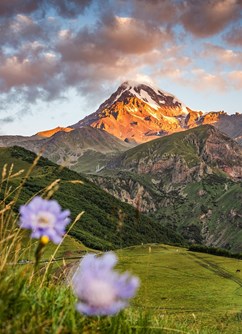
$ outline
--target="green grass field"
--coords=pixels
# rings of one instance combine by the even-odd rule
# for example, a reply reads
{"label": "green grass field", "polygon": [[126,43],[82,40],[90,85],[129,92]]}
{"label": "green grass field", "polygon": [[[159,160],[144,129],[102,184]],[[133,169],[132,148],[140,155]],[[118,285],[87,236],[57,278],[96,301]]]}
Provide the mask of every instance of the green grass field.
{"label": "green grass field", "polygon": [[[127,248],[118,251],[120,262],[120,267],[130,269],[140,277],[142,284],[139,293],[134,301],[134,307],[138,309],[145,309],[150,310],[158,316],[164,316],[179,321],[185,321],[191,329],[198,330],[206,330],[210,333],[213,333],[213,329],[223,333],[242,333],[242,316],[238,315],[242,311],[242,261],[234,259],[187,251],[185,248],[178,248],[166,245],[146,245],[144,246]],[[151,246],[151,252],[148,251]],[[240,269],[241,272],[235,272]]]}
{"label": "green grass field", "polygon": [[[168,327],[178,331],[183,329],[185,333],[224,333],[229,334],[242,333],[242,260],[235,259],[188,251],[187,249],[168,245],[148,244],[149,245],[136,246],[118,250],[117,254],[119,258],[118,269],[130,271],[141,279],[141,286],[138,294],[132,302],[129,310],[131,318],[147,312],[154,319],[148,324],[150,328],[154,327],[153,332],[158,334],[154,321],[160,326]],[[80,261],[71,256],[80,256],[91,250],[86,248],[71,237],[67,237],[59,250],[57,258],[63,257],[66,263],[75,265]],[[49,243],[42,258],[48,258],[56,246]],[[55,269],[60,269],[63,263],[60,259],[54,266]]]}
{"label": "green grass field", "polygon": [[[17,266],[18,270],[12,266],[8,267],[2,272],[3,276],[0,282],[0,333],[38,333],[58,333],[115,334],[160,334],[178,333],[195,334],[242,334],[242,261],[240,260],[199,253],[191,252],[184,248],[178,248],[174,246],[153,244],[124,248],[116,252],[119,258],[117,269],[121,271],[128,270],[140,278],[141,284],[138,294],[131,302],[130,307],[120,314],[113,317],[86,317],[79,314],[75,310],[75,298],[63,279],[69,271],[80,262],[72,257],[82,255],[87,251],[91,251],[71,237],[66,237],[57,254],[58,261],[52,265],[52,273],[41,288],[41,270],[31,284],[28,283],[28,270],[32,271],[32,263]],[[50,244],[45,249],[42,259],[48,258],[57,246]],[[61,270],[64,264],[67,264],[65,276]],[[240,268],[241,272],[237,272]]]}

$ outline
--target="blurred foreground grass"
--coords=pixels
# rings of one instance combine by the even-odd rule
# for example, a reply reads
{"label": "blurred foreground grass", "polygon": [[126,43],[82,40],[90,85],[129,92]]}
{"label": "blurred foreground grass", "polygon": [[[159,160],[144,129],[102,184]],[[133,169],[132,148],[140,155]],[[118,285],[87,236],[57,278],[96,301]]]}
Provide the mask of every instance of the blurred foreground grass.
{"label": "blurred foreground grass", "polygon": [[66,271],[57,269],[68,263],[75,267],[76,259],[68,260],[67,248],[75,244],[76,252],[84,250],[81,244],[79,250],[76,241],[72,244],[72,239],[66,238],[59,251],[65,258],[64,262],[59,260],[57,267],[55,263],[41,288],[43,272],[42,268],[31,277],[33,267],[30,263],[12,266],[7,266],[1,274],[0,289],[0,332],[5,334],[12,333],[116,333],[124,334],[143,333],[187,333],[216,334],[220,333],[235,334],[242,332],[242,318],[241,273],[235,271],[241,266],[242,262],[237,260],[198,253],[192,253],[183,248],[178,248],[165,245],[146,245],[122,249],[117,252],[120,260],[118,267],[122,270],[130,270],[141,278],[141,287],[137,296],[130,307],[118,315],[111,317],[88,317],[80,315],[75,309],[75,298],[68,284],[69,272],[69,265]]}

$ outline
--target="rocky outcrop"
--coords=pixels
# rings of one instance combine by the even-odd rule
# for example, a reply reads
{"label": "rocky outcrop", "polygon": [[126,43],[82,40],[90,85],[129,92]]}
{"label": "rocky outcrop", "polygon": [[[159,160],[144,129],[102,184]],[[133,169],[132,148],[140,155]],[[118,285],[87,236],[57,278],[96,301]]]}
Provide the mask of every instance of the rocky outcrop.
{"label": "rocky outcrop", "polygon": [[126,152],[122,155],[112,161],[108,164],[108,168],[113,169],[120,169],[141,174],[150,174],[163,179],[165,183],[179,184],[180,183],[187,183],[200,180],[204,175],[213,173],[218,170],[235,179],[242,178],[242,148],[234,141],[226,136],[210,125],[206,125],[182,133],[176,134],[147,143],[139,146]]}
{"label": "rocky outcrop", "polygon": [[90,176],[89,179],[96,184],[106,191],[122,201],[130,204],[136,208],[141,212],[153,212],[157,210],[156,202],[160,199],[149,191],[145,186],[136,180],[128,177],[122,177],[121,175],[115,177],[115,181],[113,178],[97,176]]}

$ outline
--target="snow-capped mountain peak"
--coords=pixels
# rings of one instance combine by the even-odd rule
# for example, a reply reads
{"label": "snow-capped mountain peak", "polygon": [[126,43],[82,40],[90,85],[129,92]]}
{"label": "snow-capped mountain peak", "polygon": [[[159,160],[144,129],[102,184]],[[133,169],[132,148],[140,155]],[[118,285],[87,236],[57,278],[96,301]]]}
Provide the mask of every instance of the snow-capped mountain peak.
{"label": "snow-capped mountain peak", "polygon": [[160,89],[152,85],[146,83],[130,80],[124,82],[120,85],[118,89],[103,105],[104,108],[106,108],[118,101],[122,101],[126,97],[135,97],[149,105],[153,109],[157,110],[164,107],[177,107],[181,109],[183,114],[188,114],[188,111],[184,103],[177,99],[174,95]]}
{"label": "snow-capped mountain peak", "polygon": [[173,95],[154,86],[146,83],[131,80],[123,82],[113,94],[105,101],[100,106],[96,112],[86,117],[82,120],[71,127],[75,128],[82,127],[87,125],[104,130],[121,139],[130,142],[144,142],[156,138],[161,135],[174,132],[187,127],[194,123],[200,117],[200,113],[195,112],[191,115],[191,110]]}

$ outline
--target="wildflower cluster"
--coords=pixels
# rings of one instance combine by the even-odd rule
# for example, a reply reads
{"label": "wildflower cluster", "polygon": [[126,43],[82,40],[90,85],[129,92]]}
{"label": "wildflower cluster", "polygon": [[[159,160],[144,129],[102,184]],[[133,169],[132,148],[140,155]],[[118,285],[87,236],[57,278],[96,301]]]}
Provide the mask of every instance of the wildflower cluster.
{"label": "wildflower cluster", "polygon": [[[128,305],[128,300],[134,296],[139,284],[139,278],[132,276],[128,273],[120,274],[113,269],[117,262],[117,258],[114,253],[110,252],[102,256],[98,256],[91,254],[86,255],[82,260],[78,268],[73,277],[72,283],[74,291],[78,299],[77,310],[81,313],[92,316],[97,315],[111,315],[115,314]],[[39,262],[41,252],[46,243],[50,240],[57,244],[61,242],[66,228],[70,221],[70,210],[63,210],[56,200],[45,200],[40,197],[36,197],[28,204],[20,207],[20,220],[19,224],[21,228],[32,230],[31,237],[39,239],[39,244],[36,251],[36,266]]]}

